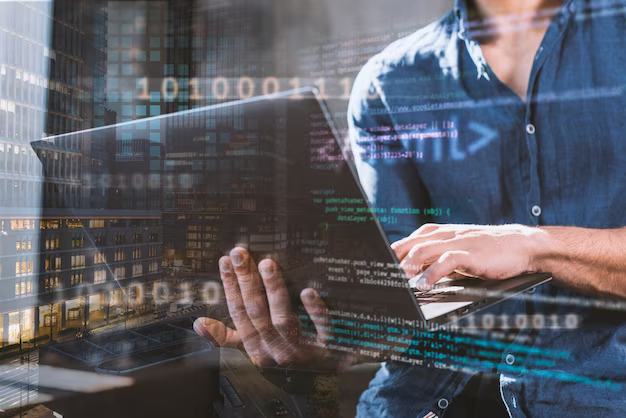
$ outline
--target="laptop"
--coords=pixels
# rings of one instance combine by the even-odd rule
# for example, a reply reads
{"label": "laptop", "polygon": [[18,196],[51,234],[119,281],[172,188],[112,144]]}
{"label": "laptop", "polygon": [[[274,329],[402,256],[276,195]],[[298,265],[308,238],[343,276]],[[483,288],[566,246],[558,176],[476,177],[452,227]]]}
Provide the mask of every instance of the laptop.
{"label": "laptop", "polygon": [[[404,275],[385,235],[382,223],[391,221],[380,208],[371,207],[361,186],[349,153],[342,142],[330,112],[315,88],[303,88],[269,95],[220,104],[73,133],[46,138],[34,147],[53,149],[90,140],[105,158],[102,166],[97,160],[88,176],[83,176],[82,186],[100,206],[125,208],[142,192],[153,197],[149,206],[147,197],[137,200],[153,211],[155,198],[159,202],[164,231],[168,247],[181,254],[179,262],[184,267],[203,272],[205,280],[218,280],[217,260],[236,245],[245,245],[257,260],[272,257],[283,269],[293,302],[305,331],[312,335],[314,327],[299,301],[300,290],[309,287],[316,288],[326,301],[335,328],[345,335],[334,340],[337,349],[368,345],[364,341],[380,340],[380,329],[396,324],[433,327],[447,324],[550,281],[550,274],[531,274],[501,281],[490,281],[473,278],[458,280],[443,279],[430,292],[418,292]],[[365,335],[364,326],[379,332]],[[108,148],[116,151],[106,155]]]}

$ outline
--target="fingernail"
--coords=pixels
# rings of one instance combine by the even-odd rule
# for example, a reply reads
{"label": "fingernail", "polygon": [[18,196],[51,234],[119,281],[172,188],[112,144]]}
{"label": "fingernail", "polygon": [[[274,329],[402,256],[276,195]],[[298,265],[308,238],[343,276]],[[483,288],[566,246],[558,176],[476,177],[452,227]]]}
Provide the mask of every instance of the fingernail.
{"label": "fingernail", "polygon": [[244,262],[245,261],[243,255],[240,253],[236,252],[236,253],[231,254],[230,258],[231,258],[232,263],[237,267],[241,266]]}
{"label": "fingernail", "polygon": [[416,288],[422,291],[430,290],[432,287],[432,285],[430,284],[425,276],[422,276],[416,283]]}
{"label": "fingernail", "polygon": [[220,263],[219,267],[221,272],[226,273],[231,273],[233,270],[232,266],[228,261],[224,260],[225,261],[220,261]]}
{"label": "fingernail", "polygon": [[264,263],[259,267],[259,271],[262,277],[267,278],[271,278],[274,274],[274,269],[273,264],[269,263]]}
{"label": "fingernail", "polygon": [[201,336],[206,337],[210,337],[210,333],[208,332],[204,326],[204,321],[200,321],[203,323],[199,323],[198,321],[194,321],[193,328],[195,332]]}
{"label": "fingernail", "polygon": [[302,295],[305,300],[305,301],[310,303],[314,302],[316,298],[316,294],[311,290],[307,290],[309,291],[305,291],[303,295]]}

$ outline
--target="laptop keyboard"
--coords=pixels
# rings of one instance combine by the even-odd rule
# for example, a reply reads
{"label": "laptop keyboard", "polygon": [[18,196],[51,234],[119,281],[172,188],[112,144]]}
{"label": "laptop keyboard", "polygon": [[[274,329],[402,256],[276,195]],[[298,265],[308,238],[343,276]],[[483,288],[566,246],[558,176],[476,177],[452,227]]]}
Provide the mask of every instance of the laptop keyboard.
{"label": "laptop keyboard", "polygon": [[417,299],[420,306],[423,305],[435,302],[439,302],[451,295],[455,295],[464,288],[460,286],[451,286],[447,285],[449,286],[435,287],[430,290],[426,291],[420,291],[415,288],[411,289]]}

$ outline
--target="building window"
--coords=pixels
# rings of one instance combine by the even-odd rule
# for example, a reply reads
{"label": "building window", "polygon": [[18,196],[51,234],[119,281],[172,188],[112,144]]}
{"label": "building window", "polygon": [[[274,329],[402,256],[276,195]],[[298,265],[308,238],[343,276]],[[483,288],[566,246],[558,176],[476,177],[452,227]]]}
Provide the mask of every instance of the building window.
{"label": "building window", "polygon": [[32,292],[32,282],[30,281],[23,281],[19,282],[15,282],[15,296],[19,296],[29,294],[33,293]]}
{"label": "building window", "polygon": [[44,287],[46,292],[49,292],[54,290],[60,287],[60,282],[59,277],[49,277],[44,280]]}
{"label": "building window", "polygon": [[133,250],[133,259],[140,259],[141,257],[141,247],[135,247]]}
{"label": "building window", "polygon": [[94,255],[94,264],[101,264],[106,263],[106,257],[104,253],[97,253],[95,254]]}
{"label": "building window", "polygon": [[97,246],[101,246],[105,245],[106,239],[106,235],[104,234],[96,234],[94,238],[94,244]]}
{"label": "building window", "polygon": [[124,261],[125,257],[125,253],[123,249],[116,249],[114,255],[114,261]]}
{"label": "building window", "polygon": [[82,228],[83,226],[82,220],[76,219],[67,219],[66,222],[67,228]]}
{"label": "building window", "polygon": [[143,266],[141,263],[137,263],[133,265],[133,277],[142,275],[143,273]]}
{"label": "building window", "polygon": [[61,268],[61,257],[59,256],[46,256],[45,261],[44,270],[47,271],[60,270]]}
{"label": "building window", "polygon": [[81,272],[76,272],[71,275],[71,285],[75,285],[82,284],[83,282],[83,273]]}
{"label": "building window", "polygon": [[98,284],[103,283],[106,281],[106,269],[97,269],[95,270],[94,271],[94,284]]}
{"label": "building window", "polygon": [[187,257],[190,258],[201,258],[202,256],[202,252],[197,250],[188,250],[186,253]]}
{"label": "building window", "polygon": [[103,228],[105,223],[104,219],[91,219],[89,222],[89,228]]}
{"label": "building window", "polygon": [[16,261],[16,276],[20,276],[32,274],[33,272],[33,262],[32,260],[24,259],[18,259],[18,261]]}
{"label": "building window", "polygon": [[59,227],[59,220],[44,220],[40,221],[40,229],[58,229]]}
{"label": "building window", "polygon": [[72,248],[84,248],[84,237],[81,235],[77,235],[79,236],[74,236],[72,239]]}
{"label": "building window", "polygon": [[159,261],[153,261],[149,263],[149,271],[150,273],[157,272],[159,267],[158,262]]}
{"label": "building window", "polygon": [[125,244],[125,234],[123,233],[117,233],[115,237],[115,244],[117,245],[121,245]]}
{"label": "building window", "polygon": [[52,238],[46,239],[46,243],[45,246],[46,250],[55,250],[60,248],[59,242],[59,238],[58,237],[54,237]]}
{"label": "building window", "polygon": [[126,268],[124,267],[116,267],[114,271],[114,275],[116,280],[124,279],[125,278]]}
{"label": "building window", "polygon": [[27,240],[23,239],[23,240],[19,241],[21,240],[16,241],[16,251],[19,252],[24,252],[31,251],[32,249],[32,240]]}
{"label": "building window", "polygon": [[156,257],[157,255],[157,246],[153,246],[149,247],[149,257]]}
{"label": "building window", "polygon": [[85,267],[85,255],[72,255],[71,258],[71,268],[80,268]]}
{"label": "building window", "polygon": [[33,230],[34,228],[34,220],[11,220],[11,229],[14,230]]}

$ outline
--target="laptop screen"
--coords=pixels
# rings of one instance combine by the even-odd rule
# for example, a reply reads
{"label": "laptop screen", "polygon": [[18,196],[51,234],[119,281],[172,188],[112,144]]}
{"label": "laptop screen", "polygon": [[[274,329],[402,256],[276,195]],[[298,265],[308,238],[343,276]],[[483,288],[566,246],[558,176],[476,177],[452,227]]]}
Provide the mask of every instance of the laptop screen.
{"label": "laptop screen", "polygon": [[[227,317],[220,296],[217,260],[235,245],[245,245],[257,260],[271,256],[285,271],[287,283],[298,307],[297,295],[306,287],[317,288],[340,325],[347,318],[383,322],[389,317],[419,318],[417,307],[407,291],[407,281],[397,267],[387,241],[336,138],[332,122],[312,90],[305,90],[224,104],[48,138],[33,144],[45,168],[44,212],[64,213],[77,234],[84,233],[84,245],[103,255],[90,266],[83,290],[71,288],[54,293],[64,300],[86,295],[98,306],[105,306],[117,293],[135,312],[153,310],[174,311],[203,303],[202,315]],[[89,146],[92,161],[83,161],[76,179],[60,171],[51,154],[56,149],[83,150]],[[353,348],[358,338],[341,342]],[[69,266],[84,261],[69,259]]]}

